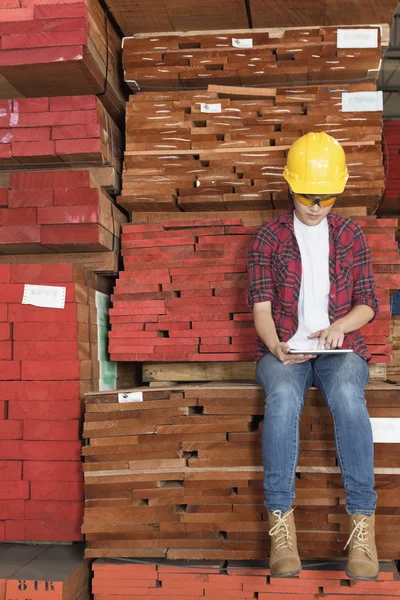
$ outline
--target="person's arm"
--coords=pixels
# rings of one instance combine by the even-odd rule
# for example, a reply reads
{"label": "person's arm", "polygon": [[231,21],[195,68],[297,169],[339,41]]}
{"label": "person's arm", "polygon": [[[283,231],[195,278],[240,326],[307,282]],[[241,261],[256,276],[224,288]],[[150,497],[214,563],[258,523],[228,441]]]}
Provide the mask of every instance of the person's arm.
{"label": "person's arm", "polygon": [[273,241],[268,230],[264,230],[256,233],[252,241],[249,252],[248,263],[248,276],[249,282],[247,300],[248,304],[253,310],[254,323],[257,334],[270,351],[280,360],[285,364],[289,364],[306,361],[313,355],[289,355],[288,352],[290,348],[288,344],[279,341],[272,315],[272,303],[275,299],[276,295],[271,264]]}
{"label": "person's arm", "polygon": [[345,334],[349,333],[362,327],[372,319],[375,313],[369,305],[357,305],[349,311],[345,317],[339,319],[333,323],[329,328],[315,332],[307,337],[310,339],[319,338],[317,349],[326,348],[341,348],[343,343]]}
{"label": "person's arm", "polygon": [[279,340],[272,314],[271,301],[256,303],[253,306],[253,314],[255,327],[257,334],[270,351],[285,365],[304,362],[315,356],[311,354],[299,354],[293,355],[289,354],[290,346],[286,343]]}

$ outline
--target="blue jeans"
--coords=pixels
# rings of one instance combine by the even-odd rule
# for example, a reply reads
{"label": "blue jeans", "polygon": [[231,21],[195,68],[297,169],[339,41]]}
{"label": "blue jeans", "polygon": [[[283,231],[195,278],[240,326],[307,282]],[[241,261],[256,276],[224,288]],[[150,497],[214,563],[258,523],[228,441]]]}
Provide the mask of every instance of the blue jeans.
{"label": "blue jeans", "polygon": [[280,510],[284,513],[292,506],[295,495],[296,468],[299,456],[299,423],[306,391],[312,385],[318,387],[324,396],[334,421],[335,445],[346,496],[346,510],[348,514],[370,515],[374,512],[377,495],[374,490],[374,463],[372,430],[363,390],[369,381],[369,373],[366,361],[355,353],[332,355],[323,355],[299,364],[285,365],[270,352],[259,360],[256,367],[256,376],[266,393],[266,402],[262,434],[265,504],[269,511]]}

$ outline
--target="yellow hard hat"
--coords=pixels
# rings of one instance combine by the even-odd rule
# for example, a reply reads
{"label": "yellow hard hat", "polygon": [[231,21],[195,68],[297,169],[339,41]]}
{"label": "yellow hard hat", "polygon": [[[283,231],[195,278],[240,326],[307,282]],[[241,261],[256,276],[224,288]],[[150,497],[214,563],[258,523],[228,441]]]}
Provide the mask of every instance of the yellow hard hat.
{"label": "yellow hard hat", "polygon": [[326,133],[316,133],[310,132],[295,141],[288,152],[287,163],[283,175],[293,192],[308,194],[341,194],[345,187],[348,177],[344,150],[338,141]]}

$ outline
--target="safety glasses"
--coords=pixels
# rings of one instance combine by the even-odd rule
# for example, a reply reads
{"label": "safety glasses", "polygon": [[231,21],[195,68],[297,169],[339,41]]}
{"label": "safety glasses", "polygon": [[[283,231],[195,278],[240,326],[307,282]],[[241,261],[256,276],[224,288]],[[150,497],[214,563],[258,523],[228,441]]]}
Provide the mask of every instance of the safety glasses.
{"label": "safety glasses", "polygon": [[334,195],[329,197],[325,197],[324,199],[320,199],[304,194],[293,193],[294,197],[302,204],[305,206],[310,207],[314,206],[316,204],[323,208],[330,206],[336,201],[338,195]]}

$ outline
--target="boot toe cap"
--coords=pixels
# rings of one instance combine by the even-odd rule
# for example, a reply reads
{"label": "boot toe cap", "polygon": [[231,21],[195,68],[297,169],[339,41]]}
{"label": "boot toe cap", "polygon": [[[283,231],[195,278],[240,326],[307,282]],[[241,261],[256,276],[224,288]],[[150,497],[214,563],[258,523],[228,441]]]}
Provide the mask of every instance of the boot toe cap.
{"label": "boot toe cap", "polygon": [[271,575],[279,577],[280,576],[292,576],[298,574],[302,568],[300,560],[295,556],[284,556],[286,557],[279,558],[271,563],[270,562]]}
{"label": "boot toe cap", "polygon": [[379,574],[379,564],[377,564],[373,561],[369,560],[353,560],[348,566],[346,573],[349,577],[357,579],[364,579],[368,580],[377,578]]}

